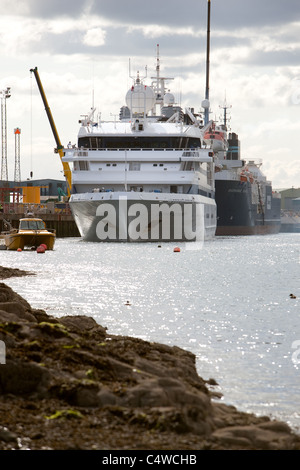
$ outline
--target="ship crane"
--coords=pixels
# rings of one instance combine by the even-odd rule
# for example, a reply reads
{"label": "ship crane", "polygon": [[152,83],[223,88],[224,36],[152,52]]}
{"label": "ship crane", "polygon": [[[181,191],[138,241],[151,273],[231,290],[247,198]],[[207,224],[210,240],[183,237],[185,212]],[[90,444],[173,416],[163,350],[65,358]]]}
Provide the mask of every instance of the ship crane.
{"label": "ship crane", "polygon": [[56,142],[57,148],[56,150],[60,157],[62,162],[65,177],[67,186],[67,194],[69,198],[71,194],[72,182],[71,171],[70,167],[68,163],[63,161],[62,159],[64,156],[64,152],[54,121],[50,108],[48,104],[46,96],[40,79],[37,67],[33,68],[35,69],[30,69],[30,72],[34,73],[40,93],[43,101],[48,119]]}

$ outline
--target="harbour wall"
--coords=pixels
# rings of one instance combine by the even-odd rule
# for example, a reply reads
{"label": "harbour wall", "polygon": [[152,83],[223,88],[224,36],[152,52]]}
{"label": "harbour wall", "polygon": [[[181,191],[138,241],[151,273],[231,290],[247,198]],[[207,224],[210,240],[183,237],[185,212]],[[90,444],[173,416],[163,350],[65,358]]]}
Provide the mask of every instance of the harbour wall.
{"label": "harbour wall", "polygon": [[18,228],[20,218],[28,217],[29,215],[43,219],[48,229],[56,229],[56,237],[79,237],[80,235],[70,209],[68,203],[62,204],[58,204],[50,203],[42,205],[43,204],[16,204],[10,203],[8,204],[3,204],[0,213],[0,231],[8,230],[7,229],[4,222],[9,222],[13,228]]}

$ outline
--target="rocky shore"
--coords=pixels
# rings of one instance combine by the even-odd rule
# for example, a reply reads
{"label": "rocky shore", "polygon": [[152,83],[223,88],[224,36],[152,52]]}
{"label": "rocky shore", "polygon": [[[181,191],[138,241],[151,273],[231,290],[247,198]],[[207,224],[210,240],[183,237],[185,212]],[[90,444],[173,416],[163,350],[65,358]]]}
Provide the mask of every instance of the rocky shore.
{"label": "rocky shore", "polygon": [[[106,328],[96,323],[92,318],[84,316],[66,316],[59,319],[49,315],[44,311],[32,308],[27,301],[2,282],[0,286],[0,345],[5,346],[5,359],[0,366],[0,450],[28,449],[35,450],[231,450],[300,450],[300,436],[292,432],[287,424],[241,412],[217,399],[213,391],[213,380],[208,383],[196,374],[195,355],[179,348],[145,341],[135,338],[110,335]],[[0,267],[0,279],[14,275],[27,275],[23,271]]]}

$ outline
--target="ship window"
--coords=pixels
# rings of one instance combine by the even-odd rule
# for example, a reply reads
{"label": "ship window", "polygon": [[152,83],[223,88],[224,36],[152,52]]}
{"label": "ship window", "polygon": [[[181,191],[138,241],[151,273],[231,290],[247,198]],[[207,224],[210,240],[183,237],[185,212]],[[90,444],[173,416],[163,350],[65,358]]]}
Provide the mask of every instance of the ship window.
{"label": "ship window", "polygon": [[155,167],[157,167],[157,164],[155,163],[152,165]]}
{"label": "ship window", "polygon": [[201,147],[201,142],[199,138],[180,137],[170,136],[161,136],[157,137],[149,136],[136,136],[123,137],[82,137],[78,139],[78,147],[88,149],[155,149],[177,149],[196,148]]}
{"label": "ship window", "polygon": [[140,171],[140,163],[134,162],[130,162],[129,165],[129,171]]}
{"label": "ship window", "polygon": [[87,137],[83,137],[85,138],[80,138],[78,141],[78,147],[80,148],[84,147],[82,148],[89,148],[90,144],[89,146],[90,141],[89,143],[89,138]]}
{"label": "ship window", "polygon": [[106,163],[106,166],[109,167],[110,165],[110,163]]}
{"label": "ship window", "polygon": [[44,225],[43,221],[39,220],[22,220],[20,223],[20,229],[25,230],[27,229],[32,230],[41,230],[45,229],[45,225]]}
{"label": "ship window", "polygon": [[135,136],[121,137],[105,137],[94,139],[96,138],[90,139],[85,137],[79,139],[78,144],[79,147],[90,148],[95,148],[96,143],[97,141],[97,148],[108,149],[163,149],[161,148],[170,149],[183,149],[189,147],[189,140],[196,142],[197,140],[197,145],[193,143],[193,146],[200,147],[200,139],[190,139],[186,137],[164,136],[157,137],[149,136]]}
{"label": "ship window", "polygon": [[87,171],[89,169],[88,166],[88,162],[84,161],[79,161],[79,169],[82,171]]}
{"label": "ship window", "polygon": [[192,148],[190,149],[201,147],[201,142],[199,138],[190,138],[188,139],[187,148]]}

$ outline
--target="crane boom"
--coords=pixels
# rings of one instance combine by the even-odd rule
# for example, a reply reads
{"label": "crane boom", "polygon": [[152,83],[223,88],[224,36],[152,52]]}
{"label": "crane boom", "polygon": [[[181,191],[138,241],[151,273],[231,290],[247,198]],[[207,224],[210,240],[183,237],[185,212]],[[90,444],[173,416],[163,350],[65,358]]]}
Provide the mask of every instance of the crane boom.
{"label": "crane boom", "polygon": [[57,147],[57,152],[59,153],[62,163],[67,185],[67,193],[70,198],[70,194],[71,196],[72,180],[71,171],[70,167],[68,163],[63,161],[62,159],[64,155],[63,147],[60,140],[54,121],[43,87],[40,79],[37,67],[33,68],[35,69],[30,69],[30,72],[34,73],[39,90],[43,101],[48,119],[54,136]]}

